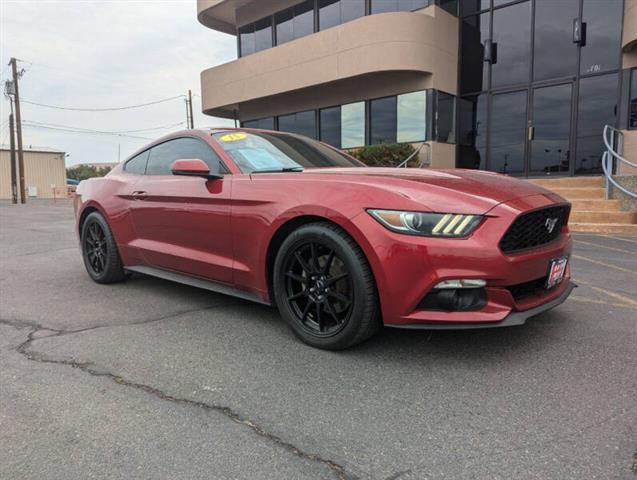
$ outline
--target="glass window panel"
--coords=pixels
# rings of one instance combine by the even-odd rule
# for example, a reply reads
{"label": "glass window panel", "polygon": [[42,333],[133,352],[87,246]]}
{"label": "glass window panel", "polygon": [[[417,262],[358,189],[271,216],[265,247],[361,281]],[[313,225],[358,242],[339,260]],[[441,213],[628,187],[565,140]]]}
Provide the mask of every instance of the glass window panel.
{"label": "glass window panel", "polygon": [[490,8],[490,0],[461,0],[459,4],[460,8],[460,14],[465,15],[473,13],[477,11],[485,10]]}
{"label": "glass window panel", "polygon": [[584,78],[580,80],[578,115],[575,174],[588,173],[601,173],[601,158],[604,151],[602,136],[603,127],[607,124],[616,125],[616,114],[618,90],[618,74],[612,74],[606,75]]}
{"label": "glass window panel", "polygon": [[397,102],[396,97],[387,97],[370,101],[370,120],[371,124],[370,129],[371,135],[370,144],[392,143],[396,143],[397,121]]}
{"label": "glass window panel", "polygon": [[316,124],[315,111],[311,110],[283,116],[279,116],[279,130],[282,131],[304,135],[312,138],[316,138]]}
{"label": "glass window panel", "polygon": [[207,164],[211,171],[215,173],[220,171],[220,162],[219,158],[210,147],[201,141],[194,138],[179,138],[159,144],[151,149],[146,172],[149,175],[172,175],[171,167],[175,160],[188,158],[189,159],[197,158],[202,160]]}
{"label": "glass window panel", "polygon": [[442,92],[438,92],[436,123],[436,140],[445,143],[455,143],[455,96]]}
{"label": "glass window panel", "polygon": [[249,173],[256,169],[275,168],[303,167],[309,169],[327,167],[361,167],[362,163],[340,152],[313,140],[277,132],[257,133],[251,133],[243,138],[229,142],[224,140],[225,133],[221,132],[212,135],[218,143],[235,162],[244,173]]}
{"label": "glass window panel", "polygon": [[316,138],[316,121],[315,110],[300,112],[296,114],[296,129],[297,133],[313,138]]}
{"label": "glass window panel", "polygon": [[542,80],[575,74],[577,58],[577,44],[572,42],[573,30],[573,21],[578,15],[578,6],[579,0],[536,0],[535,22],[534,53],[534,80]]}
{"label": "glass window panel", "polygon": [[288,115],[282,115],[278,117],[278,130],[285,132],[295,132],[295,114],[290,114]]}
{"label": "glass window panel", "polygon": [[267,49],[272,47],[272,30],[271,19],[269,16],[268,18],[261,20],[255,24],[255,52]]}
{"label": "glass window panel", "polygon": [[293,7],[294,9],[294,38],[297,39],[314,33],[314,4],[313,0],[309,0]]}
{"label": "glass window panel", "polygon": [[524,173],[524,153],[527,134],[527,91],[522,91],[496,95],[492,96],[492,109],[490,117],[490,147],[488,168],[499,173]]}
{"label": "glass window panel", "polygon": [[371,13],[374,14],[381,13],[398,11],[398,0],[372,0],[371,7]]}
{"label": "glass window panel", "polygon": [[255,52],[255,43],[254,24],[250,24],[240,28],[239,30],[240,40],[240,56],[244,56],[249,55]]}
{"label": "glass window panel", "polygon": [[365,15],[365,0],[341,0],[341,22],[344,23],[355,19],[361,17]]}
{"label": "glass window panel", "polygon": [[492,78],[492,87],[527,83],[529,76],[531,23],[531,2],[524,2],[493,11],[493,42],[497,42],[497,62],[492,64],[491,72]]}
{"label": "glass window panel", "polygon": [[623,9],[623,0],[583,0],[583,21],[587,24],[586,35],[586,44],[581,50],[581,57],[580,70],[581,74],[600,72],[619,68]]}
{"label": "glass window panel", "polygon": [[275,15],[276,33],[276,41],[277,45],[285,43],[294,39],[293,19],[294,17],[293,13],[293,9],[287,9],[287,10],[280,12]]}
{"label": "glass window panel", "polygon": [[371,11],[372,9],[372,14],[379,13],[402,11],[412,11],[424,8],[430,4],[429,0],[372,0]]}
{"label": "glass window panel", "polygon": [[534,138],[531,142],[531,152],[529,169],[531,174],[548,174],[560,172],[568,172],[570,155],[569,149],[570,139],[571,99],[572,84],[567,84],[535,89],[533,93],[533,124],[535,128]]}
{"label": "glass window panel", "polygon": [[439,0],[439,6],[443,9],[449,13],[453,15],[458,15],[458,0]]}
{"label": "glass window panel", "polygon": [[358,102],[341,106],[341,148],[353,148],[365,145],[365,127],[366,123],[365,116],[365,102]]}
{"label": "glass window panel", "polygon": [[127,161],[124,166],[124,170],[130,173],[143,175],[146,170],[147,161],[149,156],[150,150],[145,150],[147,151],[141,153]]}
{"label": "glass window panel", "polygon": [[424,141],[426,137],[426,92],[424,91],[410,93],[397,96],[397,134],[396,139],[398,143]]}
{"label": "glass window panel", "polygon": [[637,128],[637,73],[636,75],[637,69],[633,69],[631,73],[630,99],[630,108],[629,112],[630,118],[630,128]]}
{"label": "glass window panel", "polygon": [[260,119],[242,122],[242,126],[246,128],[252,128],[270,130],[274,130],[274,117],[268,117]]}
{"label": "glass window panel", "polygon": [[487,94],[482,94],[475,96],[467,97],[460,100],[460,110],[459,142],[462,146],[460,148],[459,167],[464,168],[475,168],[482,169],[486,168],[486,149],[487,127]]}
{"label": "glass window panel", "polygon": [[465,18],[462,27],[461,73],[461,89],[463,93],[479,92],[488,88],[488,84],[489,64],[484,59],[485,44],[490,39],[490,13],[486,13],[479,15]]}
{"label": "glass window panel", "polygon": [[341,148],[341,106],[326,108],[320,110],[320,140],[337,148]]}
{"label": "glass window panel", "polygon": [[323,30],[341,24],[341,0],[320,0],[319,5],[319,30]]}

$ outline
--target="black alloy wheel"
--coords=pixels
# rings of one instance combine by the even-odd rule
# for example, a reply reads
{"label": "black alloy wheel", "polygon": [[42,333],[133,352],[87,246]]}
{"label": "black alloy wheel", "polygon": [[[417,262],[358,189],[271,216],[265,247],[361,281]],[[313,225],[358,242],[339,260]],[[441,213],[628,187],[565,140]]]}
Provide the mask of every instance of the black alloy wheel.
{"label": "black alloy wheel", "polygon": [[125,274],[114,237],[108,224],[102,215],[97,212],[92,212],[87,216],[82,225],[81,232],[81,247],[84,263],[89,276],[98,283],[112,283],[120,281],[125,278]]}
{"label": "black alloy wheel", "polygon": [[342,349],[364,340],[376,332],[380,325],[376,288],[370,268],[364,255],[356,243],[340,227],[327,223],[312,223],[295,230],[283,243],[276,258],[274,277],[274,294],[279,310],[297,336],[310,345],[327,349]]}
{"label": "black alloy wheel", "polygon": [[104,271],[106,267],[106,260],[108,251],[108,247],[106,243],[106,238],[101,226],[98,222],[91,222],[87,228],[87,233],[83,242],[89,265],[95,275],[101,275]]}
{"label": "black alloy wheel", "polygon": [[328,336],[336,334],[344,327],[352,310],[354,293],[351,283],[352,279],[346,266],[333,249],[317,241],[310,241],[299,244],[287,259],[285,270],[285,291],[290,308],[294,311],[302,326],[311,333],[318,336]]}

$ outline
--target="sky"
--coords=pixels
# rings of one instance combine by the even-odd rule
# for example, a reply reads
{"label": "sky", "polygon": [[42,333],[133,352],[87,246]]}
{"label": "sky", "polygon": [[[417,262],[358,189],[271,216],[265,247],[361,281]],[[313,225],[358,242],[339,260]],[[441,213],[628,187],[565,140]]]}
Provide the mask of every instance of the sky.
{"label": "sky", "polygon": [[[21,100],[56,106],[78,108],[105,108],[136,105],[186,94],[189,88],[193,91],[194,127],[232,125],[231,121],[201,114],[200,71],[236,59],[236,37],[208,29],[198,22],[196,16],[196,0],[0,0],[0,79],[3,88],[11,73],[8,63],[11,57],[19,59],[18,67],[25,71],[18,85]],[[150,141],[172,131],[185,128],[186,106],[183,97],[144,108],[104,112],[81,112],[46,108],[22,102],[23,142],[25,146],[49,147],[67,152],[67,166],[79,163],[110,162],[122,160]],[[36,127],[33,123],[112,132],[164,128],[129,134],[138,138],[114,135],[74,133]],[[10,111],[9,103],[3,95],[0,104],[0,143],[9,144],[8,119]]]}

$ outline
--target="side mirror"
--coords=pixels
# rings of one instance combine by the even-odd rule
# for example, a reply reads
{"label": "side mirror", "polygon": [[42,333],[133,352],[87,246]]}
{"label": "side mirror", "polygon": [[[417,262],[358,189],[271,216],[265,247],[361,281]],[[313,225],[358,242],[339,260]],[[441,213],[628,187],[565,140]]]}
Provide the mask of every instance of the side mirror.
{"label": "side mirror", "polygon": [[210,173],[208,165],[201,159],[177,159],[172,165],[171,170],[173,175],[202,177],[208,179],[218,179],[224,176]]}

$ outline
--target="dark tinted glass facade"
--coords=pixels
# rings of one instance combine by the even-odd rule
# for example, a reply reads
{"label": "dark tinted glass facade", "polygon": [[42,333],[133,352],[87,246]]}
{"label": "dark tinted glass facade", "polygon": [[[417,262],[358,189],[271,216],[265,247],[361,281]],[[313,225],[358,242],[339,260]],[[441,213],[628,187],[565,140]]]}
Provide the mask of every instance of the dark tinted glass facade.
{"label": "dark tinted glass facade", "polygon": [[366,0],[319,0],[318,6],[319,20],[319,30],[323,30],[355,19],[364,16],[366,12]]}
{"label": "dark tinted glass facade", "polygon": [[239,45],[238,50],[239,56],[246,56],[274,46],[283,44],[298,38],[302,38],[320,30],[324,30],[359,18],[366,15],[381,13],[418,10],[435,4],[456,16],[458,7],[458,0],[306,0],[258,21],[238,28]]}
{"label": "dark tinted glass facade", "polygon": [[619,93],[623,0],[467,0],[460,3],[461,27],[461,46],[460,89],[462,96],[457,110],[459,117],[457,166],[481,168],[523,176],[591,174],[600,172],[600,160],[603,150],[602,131],[605,124],[615,125]]}
{"label": "dark tinted glass facade", "polygon": [[397,102],[396,97],[386,97],[370,101],[370,144],[392,143],[396,143],[397,121]]}
{"label": "dark tinted glass facade", "polygon": [[629,128],[633,129],[637,129],[637,69],[633,69],[631,72],[630,97],[629,106]]}
{"label": "dark tinted glass facade", "polygon": [[382,13],[396,11],[411,11],[427,7],[430,3],[429,0],[371,0],[371,11],[373,14],[378,13]]}
{"label": "dark tinted glass facade", "polygon": [[267,117],[265,118],[243,122],[242,126],[246,128],[250,128],[270,130],[274,130],[275,128],[274,117]]}
{"label": "dark tinted glass facade", "polygon": [[314,110],[310,110],[281,116],[278,117],[278,126],[280,131],[304,135],[312,138],[316,138],[316,115]]}
{"label": "dark tinted glass facade", "polygon": [[318,139],[335,147],[347,149],[382,143],[417,143],[434,139],[440,142],[455,143],[455,96],[435,90],[423,90],[378,99],[364,100],[347,104],[265,118],[241,122],[243,127],[276,130],[301,134]]}

